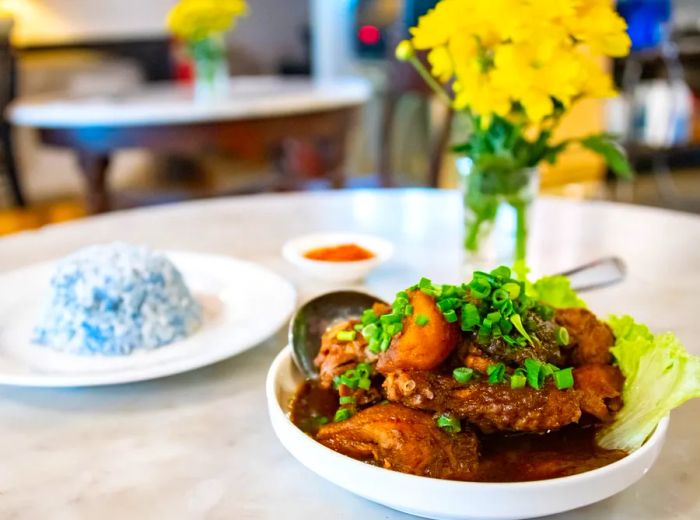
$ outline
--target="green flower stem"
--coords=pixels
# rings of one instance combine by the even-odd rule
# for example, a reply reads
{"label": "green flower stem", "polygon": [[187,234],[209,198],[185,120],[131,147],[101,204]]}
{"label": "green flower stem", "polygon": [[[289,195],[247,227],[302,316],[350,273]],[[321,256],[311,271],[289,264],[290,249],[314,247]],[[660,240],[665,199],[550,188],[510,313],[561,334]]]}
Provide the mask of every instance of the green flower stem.
{"label": "green flower stem", "polygon": [[439,98],[449,106],[452,107],[452,100],[441,86],[426,68],[417,56],[414,55],[408,59],[409,61],[414,67],[428,85],[436,94]]}
{"label": "green flower stem", "polygon": [[526,257],[527,235],[528,231],[527,226],[527,202],[520,200],[511,203],[516,212],[516,225],[514,269],[518,277],[524,280],[527,273],[522,272],[526,264]]}

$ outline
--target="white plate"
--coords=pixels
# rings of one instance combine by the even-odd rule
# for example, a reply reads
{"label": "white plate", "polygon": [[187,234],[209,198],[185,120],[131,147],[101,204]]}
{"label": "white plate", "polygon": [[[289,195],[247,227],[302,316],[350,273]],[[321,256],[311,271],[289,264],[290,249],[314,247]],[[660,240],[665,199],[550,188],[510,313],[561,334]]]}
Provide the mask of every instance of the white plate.
{"label": "white plate", "polygon": [[291,349],[288,345],[273,361],[267,376],[266,389],[269,415],[276,435],[291,454],[309,469],[325,479],[355,494],[394,509],[427,518],[457,520],[480,519],[503,520],[526,519],[563,512],[597,502],[624,490],[642,477],[653,465],[664,443],[669,419],[664,418],[648,441],[639,449],[622,459],[605,467],[572,476],[538,481],[510,483],[485,483],[450,481],[410,475],[370,465],[340,454],[318,443],[295,426],[289,419],[288,411],[290,400],[304,379],[292,361]]}
{"label": "white plate", "polygon": [[275,333],[288,319],[296,304],[295,289],[278,275],[254,264],[222,256],[167,251],[168,256],[182,273],[194,296],[204,306],[204,320],[199,330],[186,339],[149,351],[136,352],[128,356],[79,356],[55,351],[47,347],[31,344],[30,337],[48,298],[50,278],[54,268],[54,262],[43,263],[0,275],[0,384],[26,386],[59,387],[93,386],[141,381],[175,374],[206,366],[250,349]]}

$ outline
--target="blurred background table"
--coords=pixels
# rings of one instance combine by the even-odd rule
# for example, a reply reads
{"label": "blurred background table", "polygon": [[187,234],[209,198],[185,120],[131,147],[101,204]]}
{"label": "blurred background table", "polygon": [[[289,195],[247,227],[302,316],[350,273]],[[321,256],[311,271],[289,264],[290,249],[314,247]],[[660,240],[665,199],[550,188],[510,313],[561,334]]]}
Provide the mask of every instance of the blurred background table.
{"label": "blurred background table", "polygon": [[[156,381],[114,387],[52,390],[0,387],[0,494],[0,517],[27,520],[39,518],[120,520],[124,518],[217,519],[296,519],[325,518],[378,520],[411,518],[354,496],[320,479],[294,460],[277,441],[268,422],[263,384],[269,363],[286,342],[282,332],[251,351],[211,367]],[[373,233],[394,241],[397,255],[371,275],[364,287],[386,298],[423,276],[450,283],[461,279],[461,200],[457,192],[418,189],[263,195],[186,203],[109,214],[0,239],[0,272],[63,256],[88,243],[123,240],[165,249],[181,249],[231,255],[261,263],[294,281],[303,301],[332,287],[306,279],[281,259],[280,248],[287,238],[314,231],[345,230]],[[625,283],[585,295],[590,307],[600,314],[628,312],[657,331],[674,330],[693,353],[700,354],[700,327],[695,313],[700,289],[700,249],[686,246],[700,241],[700,217],[680,213],[601,202],[575,202],[542,197],[535,205],[531,246],[532,263],[539,272],[556,272],[611,253],[624,258],[630,270]],[[669,435],[659,461],[638,484],[604,502],[557,517],[563,520],[659,520],[693,520],[700,518],[698,422],[700,399],[673,413]]]}
{"label": "blurred background table", "polygon": [[72,149],[77,155],[85,183],[88,208],[93,214],[110,210],[110,193],[107,175],[111,156],[114,152],[128,148],[146,148],[160,152],[194,152],[225,150],[245,158],[270,157],[278,167],[279,179],[271,189],[297,189],[302,182],[287,153],[300,143],[305,143],[318,149],[322,164],[319,168],[325,173],[332,187],[341,188],[345,183],[343,168],[348,134],[357,111],[372,96],[369,82],[358,78],[322,82],[288,77],[259,76],[232,78],[228,97],[207,102],[195,102],[192,89],[171,82],[138,87],[111,95],[42,96],[17,100],[9,109],[8,118],[14,125],[38,129],[43,144]]}

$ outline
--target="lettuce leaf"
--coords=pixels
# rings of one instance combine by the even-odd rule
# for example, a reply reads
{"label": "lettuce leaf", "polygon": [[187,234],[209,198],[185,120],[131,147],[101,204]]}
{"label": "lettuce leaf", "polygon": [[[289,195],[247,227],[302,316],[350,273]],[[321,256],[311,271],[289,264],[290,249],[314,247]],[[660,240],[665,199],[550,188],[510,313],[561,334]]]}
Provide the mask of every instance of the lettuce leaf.
{"label": "lettuce leaf", "polygon": [[559,275],[541,277],[528,288],[528,294],[539,302],[544,303],[556,308],[561,308],[586,307],[585,303],[572,288],[570,281],[566,276]]}
{"label": "lettuce leaf", "polygon": [[690,399],[700,397],[700,357],[690,355],[673,333],[653,335],[646,326],[637,323],[629,316],[612,316],[607,320],[616,338],[615,345],[611,350],[626,380],[623,389],[623,406],[613,422],[600,431],[597,438],[598,443],[602,448],[632,451],[640,447],[651,434],[661,419],[673,409]]}

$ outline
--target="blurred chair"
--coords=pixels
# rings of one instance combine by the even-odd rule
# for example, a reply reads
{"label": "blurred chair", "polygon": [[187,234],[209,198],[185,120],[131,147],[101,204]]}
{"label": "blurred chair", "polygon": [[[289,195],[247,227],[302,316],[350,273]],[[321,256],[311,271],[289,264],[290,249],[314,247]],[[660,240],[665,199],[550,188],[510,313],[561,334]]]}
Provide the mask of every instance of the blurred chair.
{"label": "blurred chair", "polygon": [[[393,151],[392,138],[395,130],[397,108],[402,98],[407,95],[415,95],[430,103],[435,96],[422,78],[417,74],[411,65],[391,60],[388,66],[388,81],[385,94],[380,141],[379,175],[382,186],[389,187],[396,184],[392,162]],[[444,152],[451,134],[454,111],[448,108],[436,122],[431,116],[428,134],[430,141],[428,145],[429,150],[428,167],[425,183],[431,187],[437,187],[444,157]]]}
{"label": "blurred chair", "polygon": [[9,30],[4,32],[0,26],[0,174],[7,177],[15,204],[19,206],[25,206],[25,200],[20,183],[19,174],[15,160],[11,129],[9,123],[5,120],[4,113],[7,106],[14,97],[16,90],[16,62],[9,39]]}
{"label": "blurred chair", "polygon": [[[380,183],[384,186],[391,186],[396,183],[392,162],[393,148],[392,143],[397,121],[397,109],[402,98],[411,95],[419,97],[422,101],[430,105],[436,96],[410,64],[397,61],[394,56],[394,50],[399,41],[408,37],[408,28],[416,24],[419,17],[435,5],[437,0],[405,0],[401,16],[388,29],[386,50],[387,60],[387,83],[384,98],[384,107],[382,117],[380,141],[379,174]],[[444,157],[444,152],[450,138],[454,113],[452,109],[447,109],[437,116],[433,113],[429,118],[428,139],[428,165],[425,182],[429,187],[437,187]]]}

